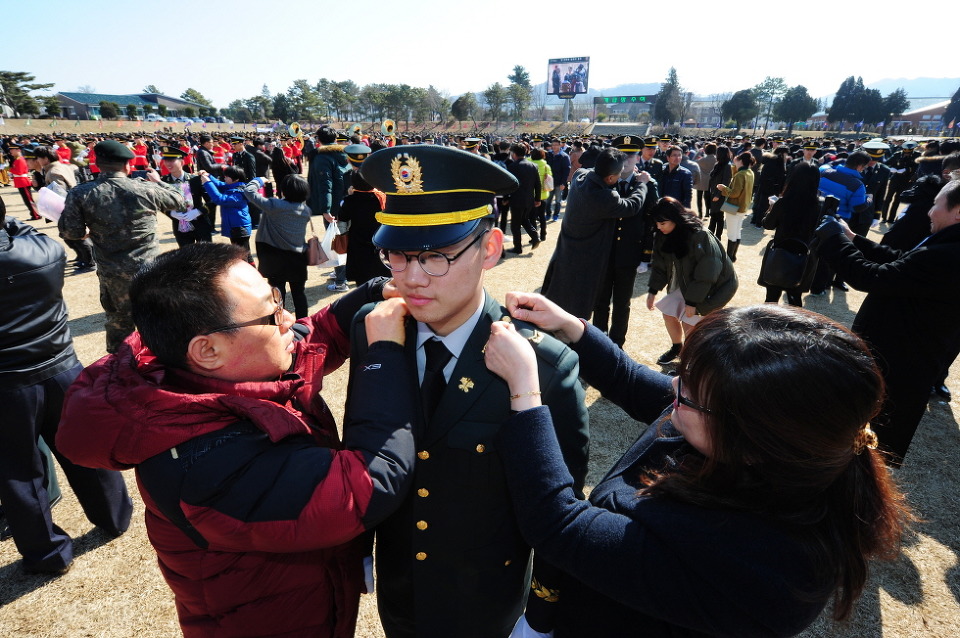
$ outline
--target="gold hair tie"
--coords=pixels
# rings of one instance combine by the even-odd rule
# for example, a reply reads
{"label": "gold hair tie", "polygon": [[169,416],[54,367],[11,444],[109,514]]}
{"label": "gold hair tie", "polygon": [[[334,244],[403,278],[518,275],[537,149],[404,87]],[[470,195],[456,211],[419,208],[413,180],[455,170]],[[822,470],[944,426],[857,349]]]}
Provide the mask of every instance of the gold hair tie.
{"label": "gold hair tie", "polygon": [[860,429],[855,437],[853,445],[854,453],[858,455],[862,453],[865,448],[876,449],[878,445],[878,438],[875,432],[870,427],[869,423]]}

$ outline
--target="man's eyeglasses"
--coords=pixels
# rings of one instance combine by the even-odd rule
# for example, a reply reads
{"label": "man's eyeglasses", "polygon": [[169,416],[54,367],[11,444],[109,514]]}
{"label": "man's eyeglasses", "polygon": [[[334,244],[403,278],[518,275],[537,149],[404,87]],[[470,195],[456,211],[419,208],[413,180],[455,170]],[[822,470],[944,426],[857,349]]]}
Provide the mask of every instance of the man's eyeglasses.
{"label": "man's eyeglasses", "polygon": [[416,259],[423,270],[429,275],[438,277],[446,275],[449,271],[451,263],[462,255],[475,244],[487,233],[489,228],[480,233],[466,246],[454,255],[449,256],[444,253],[432,250],[424,250],[415,255],[410,255],[403,251],[380,249],[379,254],[382,263],[390,270],[394,272],[403,272],[411,260]]}
{"label": "man's eyeglasses", "polygon": [[240,323],[229,324],[204,333],[207,335],[240,328],[245,327],[263,325],[269,325],[278,326],[282,324],[283,320],[284,307],[282,302],[283,298],[281,291],[277,287],[272,287],[272,298],[277,308],[271,313],[263,317]]}
{"label": "man's eyeglasses", "polygon": [[678,409],[680,403],[681,404],[697,411],[707,414],[713,414],[714,411],[699,404],[682,395],[682,380],[678,378],[678,382],[674,405],[674,409]]}

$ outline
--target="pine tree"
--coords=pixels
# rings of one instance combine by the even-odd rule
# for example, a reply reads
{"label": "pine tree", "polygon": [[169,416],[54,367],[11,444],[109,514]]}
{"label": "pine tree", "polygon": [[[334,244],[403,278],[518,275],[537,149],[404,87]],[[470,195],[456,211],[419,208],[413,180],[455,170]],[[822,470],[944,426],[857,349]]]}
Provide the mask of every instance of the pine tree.
{"label": "pine tree", "polygon": [[671,67],[666,80],[657,95],[654,105],[654,119],[665,126],[679,119],[683,108],[683,90],[679,82],[675,67]]}
{"label": "pine tree", "polygon": [[792,135],[794,123],[804,121],[819,110],[818,101],[810,96],[806,87],[799,85],[788,89],[774,108],[773,114],[775,119],[787,122],[788,128],[788,135]]}

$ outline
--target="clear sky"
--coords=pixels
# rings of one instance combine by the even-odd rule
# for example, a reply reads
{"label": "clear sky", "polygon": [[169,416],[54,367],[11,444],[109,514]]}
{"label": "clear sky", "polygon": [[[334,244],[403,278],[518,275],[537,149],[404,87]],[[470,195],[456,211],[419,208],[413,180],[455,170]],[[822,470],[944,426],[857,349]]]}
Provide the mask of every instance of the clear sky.
{"label": "clear sky", "polygon": [[[783,77],[788,85],[803,84],[815,98],[833,93],[848,75],[862,76],[866,84],[885,78],[957,77],[960,66],[945,44],[925,35],[937,27],[895,23],[890,9],[861,1],[839,0],[814,5],[783,1],[743,3],[702,0],[606,3],[560,0],[542,2],[491,0],[476,2],[425,0],[387,2],[380,0],[321,2],[302,0],[231,0],[222,2],[173,2],[100,3],[51,0],[40,13],[28,2],[3,3],[4,45],[0,69],[33,73],[38,82],[55,82],[54,91],[75,91],[86,84],[101,93],[134,94],[150,83],[175,97],[194,87],[220,108],[233,100],[257,95],[265,83],[273,95],[284,91],[297,79],[352,80],[361,85],[378,82],[434,87],[449,94],[483,90],[498,80],[505,85],[514,65],[524,65],[535,84],[546,80],[548,58],[590,56],[590,87],[600,89],[627,83],[662,82],[673,65],[684,88],[700,95],[736,91],[760,83],[766,76]],[[850,42],[859,42],[863,51],[850,55]],[[884,40],[881,23],[892,29]]]}

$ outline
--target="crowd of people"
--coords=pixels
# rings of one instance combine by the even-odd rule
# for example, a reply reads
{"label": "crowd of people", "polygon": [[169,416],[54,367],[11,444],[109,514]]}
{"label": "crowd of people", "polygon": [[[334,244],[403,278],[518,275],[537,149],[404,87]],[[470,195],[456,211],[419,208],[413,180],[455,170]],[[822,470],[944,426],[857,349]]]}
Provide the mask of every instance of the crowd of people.
{"label": "crowd of people", "polygon": [[[49,446],[93,523],[115,536],[125,532],[133,509],[119,471],[135,470],[149,534],[185,636],[353,635],[361,593],[374,591],[388,638],[447,636],[793,635],[814,621],[831,602],[837,620],[851,615],[873,559],[893,558],[912,515],[890,474],[903,462],[931,392],[950,397],[944,380],[960,349],[957,295],[946,294],[960,260],[960,142],[779,138],[636,136],[561,138],[361,135],[323,126],[306,136],[13,136],[0,142],[29,217],[51,215],[34,196],[44,186],[63,200],[57,228],[81,272],[97,271],[108,355],[84,369],[73,352],[63,295],[66,251],[29,221],[6,216],[0,235],[0,272],[14,288],[1,318],[0,374],[15,427],[5,429],[0,447],[0,498],[26,572],[61,575],[72,564],[71,540],[51,519]],[[796,285],[760,278],[768,305],[736,308],[737,255],[747,220],[774,233],[768,252],[802,246]],[[587,382],[643,425],[637,440],[584,499],[590,432],[584,389]],[[494,300],[483,284],[498,263],[546,241],[549,229],[557,241],[539,294],[522,290]],[[647,309],[661,311],[670,346],[652,370],[623,352],[638,275],[645,275]],[[328,290],[341,296],[311,315],[304,290],[314,221],[337,239]],[[802,308],[802,295],[849,287],[869,293],[850,329]],[[321,395],[325,376],[345,363],[350,367],[344,421],[339,429]],[[178,249],[160,252],[158,216],[170,218]],[[882,244],[866,234],[888,223]]]}

